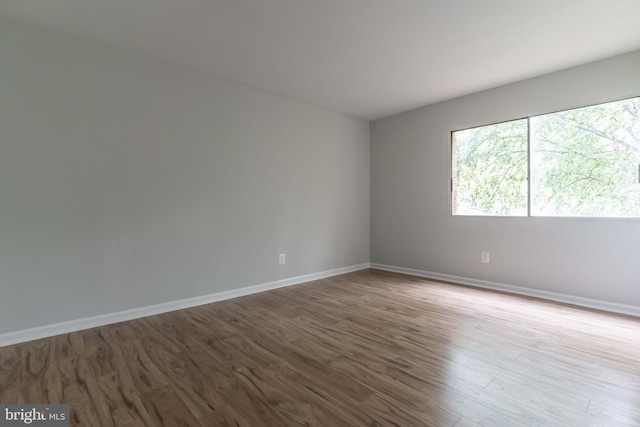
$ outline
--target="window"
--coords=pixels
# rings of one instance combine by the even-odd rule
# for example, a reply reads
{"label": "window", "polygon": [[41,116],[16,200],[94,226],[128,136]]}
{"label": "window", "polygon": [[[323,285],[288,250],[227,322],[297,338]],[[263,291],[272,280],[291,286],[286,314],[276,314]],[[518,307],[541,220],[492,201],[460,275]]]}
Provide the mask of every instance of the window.
{"label": "window", "polygon": [[452,214],[457,215],[560,216],[615,217],[640,217],[640,97],[452,132]]}

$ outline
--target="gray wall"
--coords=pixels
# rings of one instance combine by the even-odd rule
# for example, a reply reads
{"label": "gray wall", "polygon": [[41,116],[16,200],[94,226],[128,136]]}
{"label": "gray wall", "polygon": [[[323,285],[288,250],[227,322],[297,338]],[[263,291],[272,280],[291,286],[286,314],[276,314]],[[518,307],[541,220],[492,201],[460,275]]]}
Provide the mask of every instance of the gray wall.
{"label": "gray wall", "polygon": [[[209,76],[150,61],[99,45],[58,35],[10,21],[0,20],[0,325],[1,333],[191,297],[367,262],[369,258],[369,123],[215,79]],[[287,253],[287,264],[278,266],[278,253]]]}
{"label": "gray wall", "polygon": [[[426,107],[371,123],[371,262],[490,281],[606,301],[640,306],[640,219],[509,218],[483,217],[449,217],[450,131],[640,94],[640,51],[631,53]],[[480,251],[491,252],[491,264],[480,264]]]}

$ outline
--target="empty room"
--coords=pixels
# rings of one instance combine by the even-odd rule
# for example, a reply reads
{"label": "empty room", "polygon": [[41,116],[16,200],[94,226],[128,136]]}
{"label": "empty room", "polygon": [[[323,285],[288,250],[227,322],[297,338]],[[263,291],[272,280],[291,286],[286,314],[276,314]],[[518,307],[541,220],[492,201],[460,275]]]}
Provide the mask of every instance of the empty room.
{"label": "empty room", "polygon": [[0,0],[0,426],[552,426],[640,426],[640,123],[640,0],[597,0]]}

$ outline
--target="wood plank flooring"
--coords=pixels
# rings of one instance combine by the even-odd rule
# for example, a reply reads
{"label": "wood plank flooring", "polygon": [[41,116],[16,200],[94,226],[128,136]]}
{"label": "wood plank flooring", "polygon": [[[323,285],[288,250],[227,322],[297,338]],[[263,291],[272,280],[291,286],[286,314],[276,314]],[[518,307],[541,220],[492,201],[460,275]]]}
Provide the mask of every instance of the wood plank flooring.
{"label": "wood plank flooring", "polygon": [[640,319],[616,315],[372,270],[363,271],[180,311],[0,348],[0,403],[70,403],[72,425],[85,426],[489,426],[640,426]]}

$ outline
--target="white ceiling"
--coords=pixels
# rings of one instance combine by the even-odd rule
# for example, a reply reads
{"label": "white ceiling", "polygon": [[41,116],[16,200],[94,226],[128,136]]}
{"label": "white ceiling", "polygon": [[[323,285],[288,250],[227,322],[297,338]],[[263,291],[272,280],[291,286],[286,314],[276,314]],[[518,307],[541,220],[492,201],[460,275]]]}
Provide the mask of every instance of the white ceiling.
{"label": "white ceiling", "polygon": [[361,118],[375,119],[432,103],[633,50],[640,49],[640,0],[0,0],[0,15],[82,38],[94,40],[158,60],[208,72],[222,78]]}

